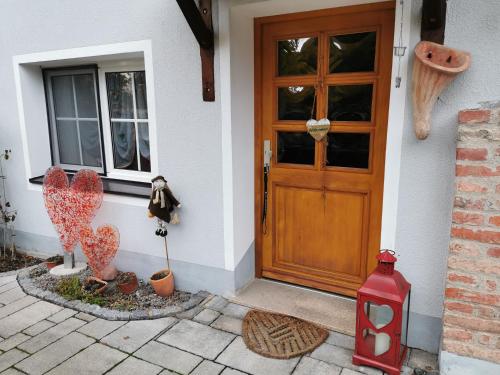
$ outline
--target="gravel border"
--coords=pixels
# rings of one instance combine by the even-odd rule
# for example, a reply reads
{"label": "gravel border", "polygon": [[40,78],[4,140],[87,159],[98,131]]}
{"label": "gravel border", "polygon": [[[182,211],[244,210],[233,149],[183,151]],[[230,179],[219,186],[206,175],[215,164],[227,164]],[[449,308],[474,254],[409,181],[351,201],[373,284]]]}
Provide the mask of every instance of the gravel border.
{"label": "gravel border", "polygon": [[191,309],[201,304],[211,294],[205,291],[200,291],[191,295],[191,298],[187,301],[175,306],[169,306],[159,309],[145,309],[129,311],[124,311],[114,310],[96,305],[90,304],[77,300],[68,301],[56,293],[37,287],[29,276],[30,268],[21,269],[17,273],[17,281],[23,291],[27,294],[52,303],[92,315],[96,317],[108,320],[118,320],[123,321],[156,319],[176,315]]}

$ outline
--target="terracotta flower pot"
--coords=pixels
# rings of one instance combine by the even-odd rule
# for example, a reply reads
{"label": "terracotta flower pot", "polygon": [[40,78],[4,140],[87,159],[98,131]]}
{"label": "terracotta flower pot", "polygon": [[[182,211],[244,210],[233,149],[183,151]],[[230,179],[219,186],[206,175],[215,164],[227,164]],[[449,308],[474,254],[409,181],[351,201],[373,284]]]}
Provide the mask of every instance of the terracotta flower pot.
{"label": "terracotta flower pot", "polygon": [[63,264],[64,260],[65,259],[61,256],[54,256],[49,258],[44,262],[49,270],[61,264]]}
{"label": "terracotta flower pot", "polygon": [[87,292],[88,293],[90,292],[89,291],[87,287],[90,283],[97,283],[101,285],[101,286],[94,290],[89,293],[91,293],[100,294],[101,294],[107,289],[108,283],[105,281],[92,276],[89,276],[85,281],[83,286],[82,287],[83,291]]}
{"label": "terracotta flower pot", "polygon": [[[167,297],[173,294],[174,288],[174,279],[173,274],[169,269],[164,269],[153,274],[150,280],[150,282],[155,291],[158,296]],[[162,273],[167,275],[162,278],[158,278]]]}
{"label": "terracotta flower pot", "polygon": [[416,46],[412,80],[413,88],[413,106],[414,128],[416,136],[419,140],[426,139],[429,134],[431,125],[431,112],[440,94],[458,74],[468,69],[470,65],[471,58],[469,53],[450,48],[434,43],[427,41],[422,41]]}
{"label": "terracotta flower pot", "polygon": [[[135,273],[131,272],[126,272],[125,275],[127,276],[120,276],[118,280],[117,285],[118,289],[124,294],[131,294],[135,292],[137,290],[138,286],[138,281],[136,276]],[[122,277],[126,279],[126,281],[122,282],[121,281]]]}

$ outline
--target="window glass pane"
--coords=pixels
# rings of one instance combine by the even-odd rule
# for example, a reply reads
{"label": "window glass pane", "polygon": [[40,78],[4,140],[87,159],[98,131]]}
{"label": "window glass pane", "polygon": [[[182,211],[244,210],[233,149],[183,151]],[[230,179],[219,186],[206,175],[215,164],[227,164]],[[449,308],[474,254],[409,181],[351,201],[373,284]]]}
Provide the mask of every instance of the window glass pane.
{"label": "window glass pane", "polygon": [[97,105],[95,95],[94,77],[93,74],[79,74],[74,76],[75,92],[77,105],[78,117],[81,118],[97,118]]}
{"label": "window glass pane", "polygon": [[278,144],[277,163],[284,163],[314,165],[315,157],[315,140],[306,132],[278,132]]}
{"label": "window glass pane", "polygon": [[133,119],[134,117],[132,89],[132,73],[124,72],[126,73],[120,73],[107,73],[106,76],[110,117],[113,119]]}
{"label": "window glass pane", "polygon": [[313,86],[293,86],[289,87],[282,87],[278,88],[278,120],[307,120],[311,118],[311,110],[313,105],[315,90]]}
{"label": "window glass pane", "polygon": [[137,109],[137,118],[142,119],[147,119],[148,117],[147,100],[146,87],[145,72],[143,71],[141,72],[135,72],[134,81],[135,79],[135,90]]}
{"label": "window glass pane", "polygon": [[366,133],[329,133],[327,138],[328,142],[327,146],[326,165],[329,166],[359,168],[368,168],[369,160],[370,134]]}
{"label": "window glass pane", "polygon": [[317,38],[296,38],[298,39],[293,39],[278,41],[278,75],[282,76],[293,75],[315,74],[317,69]]}
{"label": "window glass pane", "polygon": [[102,167],[101,149],[100,140],[99,126],[97,121],[79,121],[80,136],[82,151],[83,164],[87,166]]}
{"label": "window glass pane", "polygon": [[68,117],[75,118],[75,111],[73,91],[72,76],[68,75],[66,76],[52,76],[52,90],[54,105],[55,117]]}
{"label": "window glass pane", "polygon": [[353,34],[339,35],[330,37],[330,73],[362,72],[374,70],[374,66],[376,45],[376,32],[366,32]]}
{"label": "window glass pane", "polygon": [[147,123],[139,123],[138,126],[139,148],[141,169],[143,171],[149,172],[151,171],[150,160],[150,156],[149,133],[149,127]]}
{"label": "window glass pane", "polygon": [[372,98],[373,86],[372,84],[366,84],[362,85],[347,85],[329,86],[328,97],[328,118],[332,121],[371,121]]}
{"label": "window glass pane", "polygon": [[56,120],[57,137],[59,152],[59,160],[61,164],[74,164],[79,165],[81,164],[80,155],[80,151],[78,138],[77,123],[75,120]]}
{"label": "window glass pane", "polygon": [[130,122],[112,122],[112,136],[114,160],[114,166],[119,169],[138,170],[136,146],[135,124]]}

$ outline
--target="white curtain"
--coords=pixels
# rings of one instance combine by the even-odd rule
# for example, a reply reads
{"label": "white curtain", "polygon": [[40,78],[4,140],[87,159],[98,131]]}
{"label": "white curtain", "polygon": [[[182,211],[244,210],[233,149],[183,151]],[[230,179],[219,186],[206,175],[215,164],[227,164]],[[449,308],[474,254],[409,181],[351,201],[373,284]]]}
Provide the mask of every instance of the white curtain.
{"label": "white curtain", "polygon": [[121,169],[126,169],[130,167],[134,161],[136,150],[136,144],[134,124],[133,123],[113,122],[113,136],[115,167]]}

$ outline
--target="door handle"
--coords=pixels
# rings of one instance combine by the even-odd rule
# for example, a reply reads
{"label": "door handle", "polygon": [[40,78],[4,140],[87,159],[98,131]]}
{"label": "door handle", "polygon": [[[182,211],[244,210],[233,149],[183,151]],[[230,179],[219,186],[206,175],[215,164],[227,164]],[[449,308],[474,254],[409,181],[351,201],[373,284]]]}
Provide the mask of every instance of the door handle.
{"label": "door handle", "polygon": [[263,196],[262,219],[262,229],[264,234],[267,234],[267,219],[268,185],[268,179],[272,157],[271,143],[270,140],[264,140],[264,151],[263,181],[264,185],[263,188]]}
{"label": "door handle", "polygon": [[271,164],[272,157],[271,142],[270,140],[264,140],[264,159],[263,157],[264,163],[264,168],[268,167],[269,168]]}

